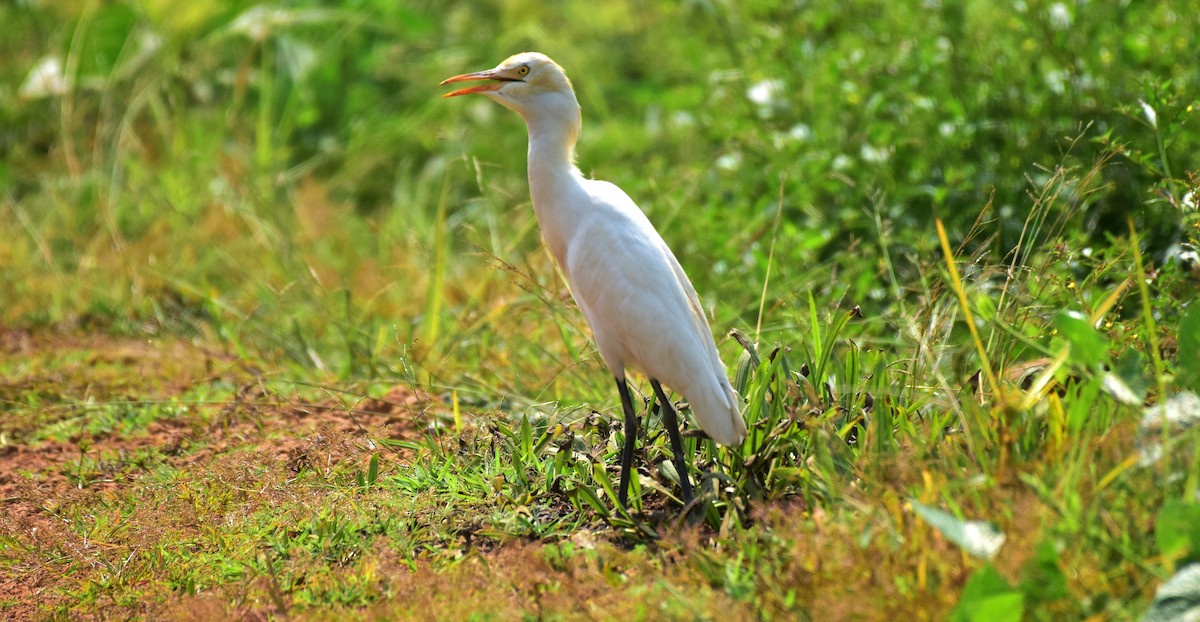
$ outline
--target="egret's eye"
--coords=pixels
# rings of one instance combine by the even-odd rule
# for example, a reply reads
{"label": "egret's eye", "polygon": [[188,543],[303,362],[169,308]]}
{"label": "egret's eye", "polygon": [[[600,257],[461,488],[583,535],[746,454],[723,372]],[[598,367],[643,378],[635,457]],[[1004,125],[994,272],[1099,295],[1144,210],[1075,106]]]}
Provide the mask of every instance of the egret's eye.
{"label": "egret's eye", "polygon": [[522,66],[517,69],[517,73],[523,77],[529,73],[529,67],[525,65]]}

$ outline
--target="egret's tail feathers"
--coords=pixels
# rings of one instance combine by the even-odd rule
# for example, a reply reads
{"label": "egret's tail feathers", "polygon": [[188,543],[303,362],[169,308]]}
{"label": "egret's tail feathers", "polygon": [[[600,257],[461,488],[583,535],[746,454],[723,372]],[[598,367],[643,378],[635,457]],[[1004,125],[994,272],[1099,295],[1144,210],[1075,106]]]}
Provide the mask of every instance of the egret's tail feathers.
{"label": "egret's tail feathers", "polygon": [[686,395],[693,414],[703,430],[719,444],[729,446],[738,445],[744,440],[747,431],[745,423],[739,409],[739,401],[727,378],[718,373],[715,383],[707,383],[693,388],[692,395]]}

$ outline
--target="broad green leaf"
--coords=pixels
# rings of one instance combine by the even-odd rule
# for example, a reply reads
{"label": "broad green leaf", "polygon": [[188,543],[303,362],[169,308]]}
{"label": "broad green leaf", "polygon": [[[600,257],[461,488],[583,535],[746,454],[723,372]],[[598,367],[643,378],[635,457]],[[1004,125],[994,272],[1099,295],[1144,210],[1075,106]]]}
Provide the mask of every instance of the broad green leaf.
{"label": "broad green leaf", "polygon": [[1176,384],[1194,391],[1200,391],[1200,303],[1193,299],[1180,322],[1177,340],[1179,353],[1176,363]]}
{"label": "broad green leaf", "polygon": [[1103,362],[1107,354],[1107,339],[1095,329],[1087,316],[1077,311],[1069,310],[1058,311],[1054,318],[1054,324],[1060,336],[1065,339],[1070,349],[1068,360],[1072,363],[1083,367],[1092,368]]}
{"label": "broad green leaf", "polygon": [[89,76],[108,77],[122,56],[123,51],[131,45],[131,40],[138,18],[136,12],[121,3],[106,3],[88,18],[81,19],[76,26],[79,30],[72,35],[80,38],[84,48],[79,53],[80,63],[78,67],[79,75],[70,78]]}
{"label": "broad green leaf", "polygon": [[1190,554],[1194,556],[1200,555],[1200,504],[1172,500],[1166,502],[1159,511],[1156,519],[1155,536],[1156,543],[1161,553],[1166,557],[1175,558]]}
{"label": "broad green leaf", "polygon": [[1068,597],[1067,580],[1061,569],[1059,551],[1053,543],[1044,541],[1038,544],[1033,558],[1026,562],[1022,569],[1020,587],[1021,591],[1033,602],[1048,602]]}
{"label": "broad green leaf", "polygon": [[1024,595],[1010,586],[992,565],[988,564],[976,571],[967,582],[959,601],[952,613],[951,618],[954,622],[1021,622],[1024,610]]}
{"label": "broad green leaf", "polygon": [[520,442],[519,447],[523,455],[531,459],[534,458],[533,445],[533,433],[532,426],[529,416],[522,415],[519,428]]}
{"label": "broad green leaf", "polygon": [[996,316],[996,303],[993,297],[987,294],[975,296],[973,301],[975,310],[981,320],[988,322],[993,321]]}

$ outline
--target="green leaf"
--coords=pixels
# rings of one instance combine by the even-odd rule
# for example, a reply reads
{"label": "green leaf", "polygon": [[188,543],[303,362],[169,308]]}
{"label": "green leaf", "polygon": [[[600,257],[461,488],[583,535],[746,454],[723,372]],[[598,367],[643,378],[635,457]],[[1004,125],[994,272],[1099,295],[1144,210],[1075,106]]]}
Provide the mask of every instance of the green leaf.
{"label": "green leaf", "polygon": [[982,294],[973,297],[973,305],[979,318],[985,322],[991,322],[996,316],[996,303],[993,297],[989,294]]}
{"label": "green leaf", "polygon": [[1200,392],[1200,302],[1193,300],[1180,322],[1177,340],[1179,345],[1175,371],[1176,385]]}
{"label": "green leaf", "polygon": [[[1145,365],[1144,358],[1140,351],[1129,347],[1118,359],[1115,364],[1111,376],[1119,383],[1110,383],[1106,378],[1106,385],[1118,400],[1124,403],[1132,405],[1139,405],[1144,402],[1149,385],[1144,373]],[[1112,385],[1119,386],[1123,391],[1112,391]]]}
{"label": "green leaf", "polygon": [[366,486],[373,486],[376,482],[378,478],[379,468],[379,453],[374,453],[370,459],[366,481]]}
{"label": "green leaf", "polygon": [[581,501],[591,507],[596,513],[605,518],[609,517],[610,513],[608,508],[591,489],[583,485],[579,485],[566,492],[569,496],[577,498],[577,502]]}
{"label": "green leaf", "polygon": [[117,64],[124,50],[131,45],[130,41],[138,20],[136,13],[128,6],[118,3],[108,4],[97,10],[88,17],[80,19],[76,26],[80,30],[74,33],[73,38],[82,35],[81,41],[83,45],[80,55],[80,62],[78,69],[80,76],[93,76],[108,77]]}
{"label": "green leaf", "polygon": [[1045,603],[1069,597],[1066,578],[1061,568],[1059,551],[1053,543],[1044,541],[1037,545],[1033,558],[1027,561],[1023,567],[1021,574],[1020,590],[1032,601],[1036,603]]}
{"label": "green leaf", "polygon": [[1021,622],[1024,610],[1024,595],[1010,586],[992,565],[988,564],[976,571],[968,581],[956,606],[951,615],[951,620],[955,622]]}
{"label": "green leaf", "polygon": [[1200,504],[1172,500],[1166,502],[1160,510],[1156,518],[1155,533],[1156,544],[1163,555],[1170,558],[1177,558],[1188,555],[1200,556]]}
{"label": "green leaf", "polygon": [[739,358],[734,381],[734,388],[740,395],[744,395],[753,373],[757,367],[756,356],[749,350],[743,350]]}
{"label": "green leaf", "polygon": [[944,511],[921,504],[915,501],[910,501],[918,515],[936,529],[945,537],[962,548],[970,554],[981,559],[989,560],[993,558],[1005,541],[1005,535],[989,523],[982,521],[971,521],[960,519]]}
{"label": "green leaf", "polygon": [[1054,318],[1054,324],[1060,336],[1065,339],[1070,348],[1068,359],[1069,363],[1088,368],[1094,368],[1106,359],[1108,346],[1107,339],[1096,330],[1087,316],[1077,311],[1063,310],[1057,313]]}
{"label": "green leaf", "polygon": [[604,490],[610,501],[615,507],[618,502],[618,497],[612,482],[604,468],[603,462],[598,464],[593,464],[593,468],[592,472],[594,480],[599,487]]}
{"label": "green leaf", "polygon": [[534,457],[533,446],[533,436],[532,425],[530,419],[527,415],[522,415],[519,428],[520,440],[520,448],[523,454],[531,459]]}

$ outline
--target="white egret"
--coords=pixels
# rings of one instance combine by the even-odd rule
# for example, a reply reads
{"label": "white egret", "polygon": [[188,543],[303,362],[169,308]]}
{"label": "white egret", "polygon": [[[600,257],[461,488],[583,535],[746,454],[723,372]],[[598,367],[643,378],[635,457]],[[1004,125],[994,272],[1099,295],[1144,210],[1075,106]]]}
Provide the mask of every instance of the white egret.
{"label": "white egret", "polygon": [[608,182],[586,179],[575,165],[574,147],[581,128],[581,110],[570,82],[560,66],[540,53],[520,53],[505,60],[493,69],[451,77],[441,84],[480,80],[485,83],[447,93],[445,97],[479,93],[523,116],[529,133],[528,177],[533,207],[547,246],[564,273],[573,296],[590,325],[600,355],[615,377],[625,417],[619,500],[625,506],[638,423],[626,381],[627,367],[646,374],[661,406],[685,503],[691,502],[692,494],[675,411],[664,393],[660,381],[684,395],[702,429],[719,444],[734,445],[745,439],[746,427],[697,294],[679,262],[645,215],[621,189]]}

